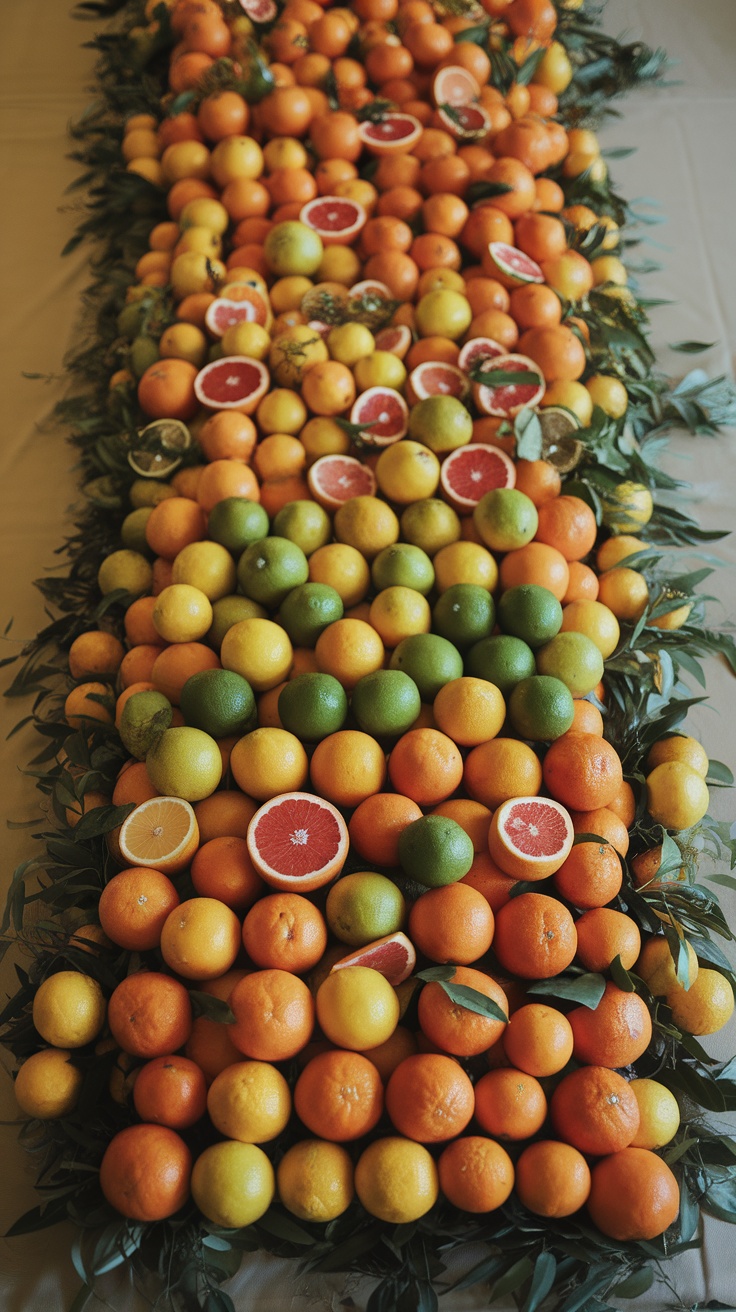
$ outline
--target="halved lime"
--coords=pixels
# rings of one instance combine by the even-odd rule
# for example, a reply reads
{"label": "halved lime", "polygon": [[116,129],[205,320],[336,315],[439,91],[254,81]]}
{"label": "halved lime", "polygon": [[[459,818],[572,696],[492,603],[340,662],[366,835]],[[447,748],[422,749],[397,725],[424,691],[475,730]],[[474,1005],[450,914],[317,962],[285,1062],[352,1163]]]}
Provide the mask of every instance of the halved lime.
{"label": "halved lime", "polygon": [[164,418],[153,421],[140,431],[139,436],[146,445],[128,454],[128,463],[137,474],[145,478],[162,479],[169,476],[181,463],[182,453],[190,447],[192,438],[188,428],[182,421],[171,418]]}
{"label": "halved lime", "polygon": [[561,406],[551,406],[537,411],[542,431],[542,457],[554,466],[561,475],[567,473],[577,466],[584,450],[584,443],[573,436],[580,428],[580,422],[575,414]]}

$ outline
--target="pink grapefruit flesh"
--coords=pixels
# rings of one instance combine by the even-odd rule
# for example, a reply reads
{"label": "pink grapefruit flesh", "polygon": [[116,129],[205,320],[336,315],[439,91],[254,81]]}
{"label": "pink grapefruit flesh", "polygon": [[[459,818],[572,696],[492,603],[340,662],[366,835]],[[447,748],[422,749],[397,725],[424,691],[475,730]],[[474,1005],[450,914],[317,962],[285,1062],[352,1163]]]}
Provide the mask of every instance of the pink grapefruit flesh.
{"label": "pink grapefruit flesh", "polygon": [[307,481],[313,498],[327,510],[336,510],[347,500],[360,495],[375,495],[376,481],[373,472],[369,467],[353,457],[340,454],[322,456],[310,468],[307,475]]}
{"label": "pink grapefruit flesh", "polygon": [[350,244],[357,236],[367,221],[367,214],[364,207],[354,200],[329,195],[315,198],[303,206],[299,215],[300,221],[317,232],[322,239],[323,245]]}
{"label": "pink grapefruit flesh", "polygon": [[369,152],[379,155],[394,152],[409,152],[419,140],[423,131],[421,123],[412,114],[397,112],[389,112],[376,121],[366,121],[360,124],[359,130],[361,139]]}
{"label": "pink grapefruit flesh", "polygon": [[[521,410],[538,404],[544,396],[545,386],[543,377],[537,365],[528,357],[516,354],[493,358],[485,366],[481,360],[482,376],[487,380],[478,382],[473,391],[475,402],[483,414],[499,417],[511,418]],[[529,382],[520,376],[529,374]]]}
{"label": "pink grapefruit flesh", "polygon": [[416,952],[413,945],[403,932],[399,931],[383,937],[358,949],[333,965],[331,973],[350,966],[364,966],[376,970],[386,978],[388,983],[395,987],[410,976],[416,963]]}
{"label": "pink grapefruit flesh", "polygon": [[276,888],[301,892],[313,890],[327,884],[339,874],[348,853],[348,831],[340,812],[326,800],[303,791],[279,795],[262,805],[251,819],[247,833],[248,851],[254,866],[265,882]]}
{"label": "pink grapefruit flesh", "polygon": [[442,463],[440,479],[442,488],[449,502],[461,513],[471,513],[485,493],[496,488],[513,488],[515,484],[515,464],[505,452],[492,444],[471,443],[452,452]]}
{"label": "pink grapefruit flesh", "polygon": [[350,413],[350,423],[365,426],[365,430],[361,435],[362,440],[372,445],[385,446],[396,442],[406,435],[408,428],[408,406],[403,397],[392,388],[378,386],[368,389],[357,398]]}
{"label": "pink grapefruit flesh", "polygon": [[504,873],[512,878],[533,881],[547,878],[558,870],[570,853],[574,839],[572,819],[566,809],[558,802],[538,796],[509,799],[494,812],[489,833],[489,851],[492,859]]}
{"label": "pink grapefruit flesh", "polygon": [[517,248],[502,242],[497,241],[489,243],[488,252],[491,262],[495,267],[495,272],[505,284],[514,286],[529,283],[544,283],[544,275],[540,266],[526,254]]}
{"label": "pink grapefruit flesh", "polygon": [[461,398],[467,395],[469,388],[468,380],[462,370],[454,365],[446,362],[424,361],[409,373],[407,393],[412,401],[425,399],[430,396],[445,395]]}
{"label": "pink grapefruit flesh", "polygon": [[252,413],[269,388],[270,380],[268,369],[259,361],[245,356],[232,356],[219,359],[208,364],[194,378],[194,391],[200,403],[212,410],[232,409],[248,414]]}

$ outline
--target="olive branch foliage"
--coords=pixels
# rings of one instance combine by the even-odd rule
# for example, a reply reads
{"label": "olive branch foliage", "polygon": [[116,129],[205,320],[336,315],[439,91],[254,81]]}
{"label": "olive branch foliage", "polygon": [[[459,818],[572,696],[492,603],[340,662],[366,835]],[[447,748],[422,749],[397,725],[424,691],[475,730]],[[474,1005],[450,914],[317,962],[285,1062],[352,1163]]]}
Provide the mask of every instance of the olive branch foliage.
{"label": "olive branch foliage", "polygon": [[[115,732],[95,720],[86,732],[70,732],[62,713],[69,682],[66,653],[78,634],[100,625],[120,634],[127,594],[98,595],[97,568],[116,546],[134,475],[126,457],[140,446],[141,415],[130,385],[108,386],[111,374],[129,365],[135,339],[156,338],[175,318],[169,290],[151,287],[131,306],[125,296],[152,225],[166,217],[164,192],[120,166],[123,122],[133,112],[178,113],[209,91],[229,85],[255,101],[269,89],[270,75],[254,43],[242,63],[219,59],[200,92],[161,99],[172,38],[165,4],[146,20],[142,0],[85,0],[76,15],[105,26],[88,44],[98,52],[97,93],[71,134],[80,175],[70,190],[81,217],[66,251],[93,242],[92,279],[84,304],[86,336],[66,361],[73,389],[56,408],[54,424],[69,431],[81,474],[81,499],[71,531],[57,552],[59,568],[37,582],[47,606],[47,624],[0,664],[17,666],[5,696],[33,699],[16,730],[32,722],[42,743],[26,770],[42,795],[45,820],[27,822],[38,853],[14,870],[0,930],[0,956],[15,946],[18,988],[0,1014],[4,1043],[20,1061],[39,1048],[30,1005],[41,980],[59,968],[87,972],[108,991],[143,962],[136,954],[73,939],[74,929],[93,920],[101,890],[115,871],[105,839],[131,807],[98,806],[83,812],[87,792],[109,793],[126,755]],[[655,1241],[623,1244],[607,1239],[580,1214],[563,1220],[540,1220],[511,1199],[491,1216],[463,1215],[442,1199],[418,1222],[393,1227],[368,1215],[358,1202],[326,1226],[299,1222],[276,1203],[255,1225],[232,1232],[206,1222],[191,1204],[168,1221],[146,1226],[123,1220],[103,1199],[98,1182],[99,1161],[111,1136],[131,1120],[126,1105],[107,1096],[111,1077],[126,1080],[119,1052],[104,1042],[74,1056],[85,1077],[78,1108],[60,1121],[21,1123],[18,1136],[37,1161],[39,1204],[17,1220],[8,1234],[21,1235],[71,1219],[77,1230],[70,1255],[83,1284],[69,1312],[82,1312],[99,1277],[127,1263],[154,1307],[169,1312],[234,1312],[234,1301],[221,1286],[259,1249],[297,1261],[303,1271],[362,1273],[375,1281],[365,1312],[435,1312],[442,1293],[482,1283],[491,1305],[510,1298],[522,1312],[609,1312],[609,1298],[637,1299],[658,1280],[668,1287],[667,1258],[698,1245],[700,1211],[736,1222],[736,1139],[707,1123],[704,1113],[736,1112],[736,1059],[717,1064],[694,1037],[676,1028],[669,1008],[617,959],[610,972],[618,987],[643,995],[652,1012],[655,1037],[636,1074],[654,1075],[677,1094],[684,1110],[681,1128],[663,1155],[679,1174],[682,1201],[678,1225]],[[651,601],[637,624],[623,624],[620,645],[606,665],[606,734],[617,748],[637,800],[631,851],[663,845],[656,885],[638,888],[629,876],[615,904],[649,933],[664,928],[681,981],[687,982],[687,944],[736,986],[736,977],[718,940],[734,941],[715,888],[736,888],[736,827],[706,817],[691,830],[673,836],[653,824],[646,810],[643,764],[652,742],[681,726],[691,706],[704,699],[704,660],[717,655],[736,673],[736,646],[729,630],[706,626],[707,595],[699,591],[717,560],[704,549],[725,535],[704,532],[684,508],[688,487],[660,467],[667,436],[674,428],[711,438],[736,421],[736,397],[729,381],[693,368],[676,386],[657,370],[648,338],[647,302],[605,284],[562,312],[587,324],[593,367],[624,380],[631,400],[625,419],[613,420],[596,407],[590,425],[551,448],[533,411],[515,420],[518,456],[555,459],[565,477],[565,490],[585,498],[603,524],[607,494],[624,478],[645,483],[655,495],[655,515],[637,534],[646,545],[632,560],[648,581]],[[614,111],[611,99],[643,84],[662,82],[669,68],[665,52],[608,38],[599,29],[601,5],[572,10],[558,4],[558,33],[576,73],[559,106],[565,126],[595,125]],[[618,251],[626,260],[653,217],[630,206],[609,184],[582,175],[566,186],[567,203],[587,203],[622,229]],[[518,69],[492,21],[485,21],[458,34],[487,48],[498,87],[530,81],[540,57],[536,51]],[[532,985],[529,994],[595,1008],[605,985],[604,977],[573,966],[561,975]],[[452,966],[420,971],[468,1008],[496,1015],[493,1002],[452,982]],[[590,259],[603,252],[608,230],[599,223],[586,233],[569,232],[570,243]],[[194,1013],[229,1021],[229,1008],[204,993],[192,993]],[[684,605],[691,606],[685,625],[665,632],[648,623]],[[733,783],[728,767],[711,761],[708,783],[713,788]],[[213,1139],[212,1127],[197,1125],[188,1135],[195,1153]],[[465,1253],[480,1243],[485,1255],[459,1275]],[[274,1160],[299,1134],[291,1126],[274,1149]],[[684,341],[677,349],[693,356],[712,344]],[[446,0],[448,12],[468,13],[467,0]],[[15,643],[11,620],[3,634],[6,645]],[[145,964],[163,967],[159,954],[150,953]],[[694,567],[679,565],[683,548]],[[198,460],[196,442],[184,458]],[[358,1308],[346,1293],[342,1307]]]}

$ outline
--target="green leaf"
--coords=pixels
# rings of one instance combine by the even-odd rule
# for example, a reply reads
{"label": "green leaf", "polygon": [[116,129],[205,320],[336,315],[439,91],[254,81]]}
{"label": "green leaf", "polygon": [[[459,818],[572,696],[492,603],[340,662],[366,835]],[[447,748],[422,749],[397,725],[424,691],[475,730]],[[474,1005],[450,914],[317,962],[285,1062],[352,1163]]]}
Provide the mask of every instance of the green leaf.
{"label": "green leaf", "polygon": [[200,990],[190,990],[189,994],[192,1005],[193,1014],[195,1018],[203,1016],[210,1020],[225,1024],[234,1024],[236,1017],[226,1001],[217,998]]}
{"label": "green leaf", "polygon": [[714,342],[704,342],[693,340],[687,340],[674,343],[669,343],[670,349],[680,352],[690,354],[695,354],[704,352],[713,348],[718,343]]}
{"label": "green leaf", "polygon": [[638,1297],[649,1290],[654,1282],[654,1270],[648,1266],[639,1268],[614,1287],[612,1291],[617,1297],[626,1299]]}
{"label": "green leaf", "polygon": [[544,1300],[553,1287],[557,1270],[557,1262],[554,1256],[549,1251],[542,1251],[536,1259],[533,1272],[530,1289],[523,1307],[522,1312],[535,1312]]}
{"label": "green leaf", "polygon": [[271,1208],[259,1220],[257,1224],[259,1229],[263,1229],[277,1238],[287,1240],[292,1243],[302,1246],[312,1246],[315,1242],[315,1237],[292,1219],[281,1212]]}
{"label": "green leaf", "polygon": [[596,972],[573,976],[559,975],[546,980],[536,981],[527,988],[528,993],[561,998],[577,1002],[595,1011],[604,993],[606,984],[604,976]]}
{"label": "green leaf", "polygon": [[536,460],[541,459],[543,447],[543,436],[541,424],[537,413],[529,407],[524,407],[514,419],[514,432],[516,439],[516,455],[517,459]]}
{"label": "green leaf", "polygon": [[713,759],[709,759],[708,772],[706,779],[707,784],[719,786],[733,786],[734,782],[734,777],[733,773],[728,766],[721,762]]}
{"label": "green leaf", "polygon": [[493,1299],[497,1302],[504,1298],[507,1294],[515,1292],[531,1276],[533,1269],[533,1262],[526,1255],[513,1264],[493,1285]]}
{"label": "green leaf", "polygon": [[474,1013],[507,1023],[508,1017],[492,999],[474,989],[464,985],[459,985],[443,980],[439,984],[451,1001]]}

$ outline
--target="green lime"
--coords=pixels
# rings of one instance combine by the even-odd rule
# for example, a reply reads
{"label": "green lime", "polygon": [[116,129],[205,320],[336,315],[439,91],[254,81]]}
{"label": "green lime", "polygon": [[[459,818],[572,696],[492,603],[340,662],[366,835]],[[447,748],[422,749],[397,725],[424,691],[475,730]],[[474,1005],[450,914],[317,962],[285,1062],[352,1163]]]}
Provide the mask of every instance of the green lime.
{"label": "green lime", "polygon": [[361,730],[377,738],[397,737],[412,727],[421,710],[421,698],[416,684],[409,675],[398,669],[374,671],[359,680],[352,692],[351,708]]}
{"label": "green lime", "polygon": [[147,690],[135,693],[129,697],[125,704],[120,718],[119,729],[120,738],[128,751],[139,760],[143,760],[150,749],[164,730],[170,727],[173,716],[173,710],[171,704],[163,694],[152,690]]}
{"label": "green lime", "polygon": [[220,598],[212,604],[213,620],[206,636],[207,640],[214,649],[219,652],[226,632],[235,624],[245,619],[254,618],[266,618],[266,609],[250,599],[237,594],[232,594]]}
{"label": "green lime", "polygon": [[401,640],[393,651],[390,662],[390,669],[404,671],[416,684],[423,702],[433,702],[441,687],[452,680],[461,677],[463,673],[463,660],[456,647],[446,639],[436,634],[415,634]]}
{"label": "green lime", "polygon": [[208,536],[216,542],[224,546],[235,555],[243,552],[245,548],[267,536],[269,529],[269,521],[267,513],[260,504],[244,497],[230,497],[218,502],[209,513],[207,527]]}
{"label": "green lime", "polygon": [[431,559],[420,547],[407,543],[397,543],[382,550],[374,559],[371,569],[372,582],[377,592],[392,586],[405,586],[426,596],[434,585],[435,575]]}
{"label": "green lime", "polygon": [[524,584],[509,589],[500,597],[497,614],[499,627],[506,633],[520,638],[532,648],[537,648],[550,640],[558,633],[562,623],[562,608],[560,603],[549,589],[533,584]]}
{"label": "green lime", "polygon": [[497,686],[506,698],[519,681],[534,674],[536,670],[534,655],[530,646],[519,638],[503,634],[484,638],[470,649],[465,658],[466,675],[485,679]]}
{"label": "green lime", "polygon": [[359,947],[400,930],[405,920],[406,906],[402,893],[391,879],[378,873],[360,872],[345,876],[332,885],[327,896],[325,915],[330,930],[340,941],[354,947]]}
{"label": "green lime", "polygon": [[295,587],[284,600],[279,611],[278,619],[294,646],[313,648],[324,629],[343,617],[344,607],[338,592],[328,584],[308,582]]}
{"label": "green lime", "polygon": [[511,693],[508,702],[508,715],[514,731],[526,740],[552,742],[570,728],[574,717],[574,705],[572,695],[562,680],[546,675],[533,675],[519,682]]}
{"label": "green lime", "polygon": [[150,558],[152,554],[147,542],[145,534],[146,525],[153,508],[149,506],[144,506],[136,509],[127,514],[123,521],[120,531],[121,540],[124,547],[142,554]]}
{"label": "green lime", "polygon": [[472,441],[473,423],[470,413],[462,402],[454,396],[433,395],[420,401],[412,407],[409,422],[409,438],[418,441],[437,454],[444,454]]}
{"label": "green lime", "polygon": [[495,621],[495,604],[487,589],[475,584],[460,583],[452,585],[441,594],[433,609],[433,630],[461,649],[477,643],[491,634]]}
{"label": "green lime", "polygon": [[112,553],[103,560],[99,568],[97,578],[99,588],[103,595],[107,595],[120,588],[134,598],[151,592],[153,581],[153,573],[150,561],[137,550],[123,549]]}
{"label": "green lime", "polygon": [[348,714],[348,700],[344,689],[337,679],[328,674],[308,672],[297,676],[286,683],[278,698],[278,714],[284,728],[304,742],[316,742],[341,729]]}
{"label": "green lime", "polygon": [[472,840],[464,829],[453,819],[439,815],[427,815],[411,823],[402,830],[399,839],[399,852],[400,864],[406,875],[427,887],[438,887],[457,882],[470,870],[474,857],[474,849]]}
{"label": "green lime", "polygon": [[602,654],[594,642],[585,634],[570,631],[559,633],[537,651],[536,667],[539,674],[553,676],[564,683],[574,698],[584,697],[595,688],[603,676],[604,664]]}
{"label": "green lime", "polygon": [[191,726],[177,726],[165,730],[146,757],[146,769],[154,788],[162,795],[179,797],[191,803],[201,800],[211,795],[219,784],[222,774],[222,757],[216,741],[208,734]]}
{"label": "green lime", "polygon": [[285,538],[276,536],[263,539],[246,548],[238,563],[238,582],[245,595],[267,607],[277,607],[293,588],[305,583],[309,574],[309,567],[305,554],[299,546]]}
{"label": "green lime", "polygon": [[159,351],[157,341],[151,337],[143,335],[138,335],[132,341],[129,350],[128,360],[131,371],[137,379],[140,379],[144,371],[159,360]]}
{"label": "green lime", "polygon": [[181,694],[180,708],[186,724],[205,731],[216,739],[243,734],[256,727],[257,711],[253,690],[247,680],[233,671],[222,669],[212,669],[194,673],[184,684]]}
{"label": "green lime", "polygon": [[424,498],[409,505],[402,513],[400,519],[401,535],[407,542],[419,547],[431,558],[442,548],[459,539],[461,535],[461,524],[457,513],[445,502],[436,498]]}
{"label": "green lime", "polygon": [[524,546],[534,538],[538,527],[538,513],[533,501],[525,494],[514,488],[495,488],[484,494],[473,512],[474,524],[484,544],[492,551],[507,552]]}
{"label": "green lime", "polygon": [[124,306],[117,317],[117,325],[118,333],[131,341],[136,337],[146,313],[146,307],[140,302],[133,302]]}
{"label": "green lime", "polygon": [[293,542],[308,556],[332,540],[332,526],[330,516],[317,502],[305,499],[289,502],[279,510],[273,521],[272,529],[273,533]]}

